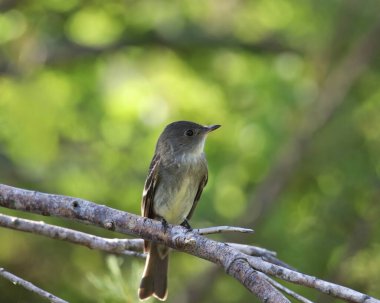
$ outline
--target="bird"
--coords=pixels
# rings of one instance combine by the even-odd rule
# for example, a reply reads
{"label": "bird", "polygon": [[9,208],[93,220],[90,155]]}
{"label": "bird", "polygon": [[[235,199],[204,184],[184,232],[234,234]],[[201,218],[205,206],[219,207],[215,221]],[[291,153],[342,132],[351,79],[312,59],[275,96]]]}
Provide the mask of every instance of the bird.
{"label": "bird", "polygon": [[[222,126],[218,125],[205,126],[189,121],[176,121],[167,125],[159,137],[156,146],[154,155],[150,165],[148,175],[145,182],[141,205],[142,216],[161,221],[164,227],[169,223],[192,229],[188,221],[192,216],[208,179],[208,168],[204,150],[205,142],[208,134]],[[144,251],[148,254],[138,293],[139,299],[144,300],[152,296],[162,301],[167,299],[167,279],[169,248],[164,245],[144,240]]]}

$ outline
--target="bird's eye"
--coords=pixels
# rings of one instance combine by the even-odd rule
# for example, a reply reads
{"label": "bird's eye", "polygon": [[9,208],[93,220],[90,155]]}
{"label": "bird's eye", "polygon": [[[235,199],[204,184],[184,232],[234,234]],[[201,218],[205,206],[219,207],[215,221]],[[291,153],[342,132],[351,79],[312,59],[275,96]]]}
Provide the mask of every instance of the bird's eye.
{"label": "bird's eye", "polygon": [[193,136],[194,132],[190,129],[186,131],[185,134],[187,136]]}

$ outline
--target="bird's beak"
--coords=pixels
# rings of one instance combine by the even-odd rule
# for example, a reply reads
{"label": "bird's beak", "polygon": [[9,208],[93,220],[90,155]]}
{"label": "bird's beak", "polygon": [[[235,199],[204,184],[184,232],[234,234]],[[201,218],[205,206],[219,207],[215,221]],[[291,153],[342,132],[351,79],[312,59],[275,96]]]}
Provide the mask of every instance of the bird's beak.
{"label": "bird's beak", "polygon": [[213,131],[221,127],[221,125],[212,125],[208,126],[205,126],[205,129],[206,133],[212,132]]}

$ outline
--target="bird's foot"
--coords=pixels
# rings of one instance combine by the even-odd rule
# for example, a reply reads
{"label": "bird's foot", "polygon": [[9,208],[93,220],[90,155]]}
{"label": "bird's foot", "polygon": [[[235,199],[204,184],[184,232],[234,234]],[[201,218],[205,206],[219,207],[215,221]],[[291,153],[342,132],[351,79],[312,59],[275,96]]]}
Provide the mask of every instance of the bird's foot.
{"label": "bird's foot", "polygon": [[163,227],[164,232],[165,234],[167,230],[169,225],[168,226],[168,222],[163,218],[161,218],[162,227]]}
{"label": "bird's foot", "polygon": [[186,218],[181,224],[181,226],[185,227],[186,228],[190,231],[192,231],[192,228]]}

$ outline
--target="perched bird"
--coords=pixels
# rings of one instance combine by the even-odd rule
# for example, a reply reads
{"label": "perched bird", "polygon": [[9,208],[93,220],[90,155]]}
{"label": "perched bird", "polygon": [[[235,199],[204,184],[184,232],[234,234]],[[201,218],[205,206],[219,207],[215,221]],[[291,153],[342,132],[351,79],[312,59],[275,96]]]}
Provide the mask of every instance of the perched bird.
{"label": "perched bird", "polygon": [[[167,223],[174,224],[180,224],[190,229],[188,221],[191,217],[208,179],[208,170],[204,150],[205,141],[208,134],[221,126],[219,125],[203,126],[193,122],[185,121],[178,121],[167,125],[157,141],[155,152],[149,169],[149,173],[145,183],[142,200],[142,216],[162,221],[164,227]],[[145,241],[145,251],[148,255],[138,294],[141,301],[152,296],[164,301],[167,296],[167,277],[169,248],[149,241]]]}

